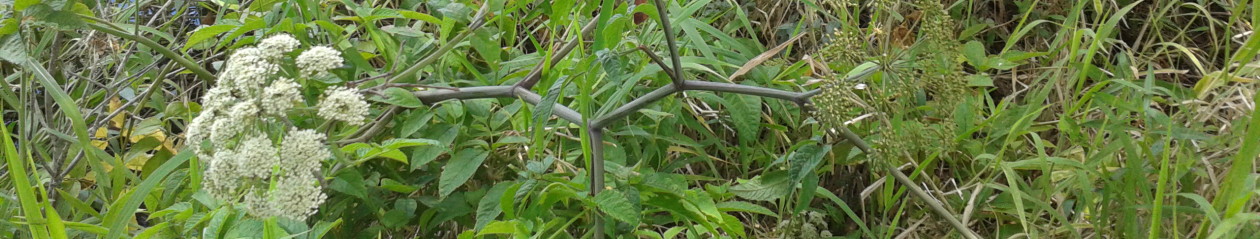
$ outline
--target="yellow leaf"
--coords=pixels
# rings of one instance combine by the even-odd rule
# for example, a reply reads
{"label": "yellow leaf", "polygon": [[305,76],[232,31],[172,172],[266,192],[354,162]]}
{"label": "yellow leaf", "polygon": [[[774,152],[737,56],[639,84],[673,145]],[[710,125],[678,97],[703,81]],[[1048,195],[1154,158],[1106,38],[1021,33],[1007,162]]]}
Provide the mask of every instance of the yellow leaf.
{"label": "yellow leaf", "polygon": [[93,137],[94,138],[99,139],[103,139],[101,140],[91,140],[90,144],[95,147],[99,149],[106,149],[104,148],[108,145],[108,141],[102,140],[108,136],[108,129],[101,127],[96,131]]}
{"label": "yellow leaf", "polygon": [[[125,118],[125,112],[123,112],[110,119],[110,125],[115,128],[122,128]],[[123,106],[122,103],[118,97],[112,97],[109,102],[109,112],[112,112]]]}

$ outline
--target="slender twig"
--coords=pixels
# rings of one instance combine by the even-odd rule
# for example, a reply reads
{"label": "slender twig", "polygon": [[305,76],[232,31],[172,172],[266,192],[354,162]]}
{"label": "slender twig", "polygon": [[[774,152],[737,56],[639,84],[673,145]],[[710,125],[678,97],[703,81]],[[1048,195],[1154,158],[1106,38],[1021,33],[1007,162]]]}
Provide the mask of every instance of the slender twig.
{"label": "slender twig", "polygon": [[390,88],[396,87],[411,88],[441,89],[444,90],[458,91],[460,89],[456,87],[439,86],[422,84],[410,83],[388,83],[385,84],[374,86],[365,89],[361,89],[360,92],[375,92]]}
{"label": "slender twig", "polygon": [[[541,79],[541,75],[543,72],[543,68],[548,65],[554,65],[565,58],[578,44],[583,43],[579,40],[583,38],[578,36],[568,42],[552,55],[552,58],[549,64],[542,64],[541,62],[535,66],[527,76],[522,80],[513,85],[516,87],[530,89]],[[598,15],[584,26],[579,34],[583,35],[590,34],[595,28],[598,17]]]}
{"label": "slender twig", "polygon": [[596,128],[601,129],[608,125],[612,121],[622,118],[656,101],[679,91],[673,84],[658,88],[647,94],[633,100],[613,110],[605,116],[596,117],[595,120],[591,121],[589,128]]}
{"label": "slender twig", "polygon": [[642,51],[648,56],[650,60],[656,64],[671,78],[673,82],[676,82],[682,80],[672,69],[672,67],[670,67],[663,62],[662,59],[653,52],[644,46],[640,45],[640,46],[636,48]]}
{"label": "slender twig", "polygon": [[386,110],[375,120],[368,126],[360,129],[360,131],[353,135],[360,135],[357,137],[338,141],[337,144],[343,145],[360,142],[364,142],[370,139],[383,130],[385,125],[387,125],[390,118],[402,108],[398,106],[392,106]]}
{"label": "slender twig", "polygon": [[85,18],[96,21],[98,23],[87,24],[91,29],[95,30],[126,39],[131,40],[144,45],[156,51],[164,56],[173,60],[177,63],[191,71],[199,77],[208,80],[216,79],[213,74],[191,60],[169,49],[162,45],[147,38],[127,33],[101,24],[108,22],[103,19],[96,18],[91,16],[79,15]]}
{"label": "slender twig", "polygon": [[391,83],[412,75],[420,70],[436,61],[454,48],[467,37],[484,25],[486,21],[485,15],[489,8],[489,2],[483,4],[474,17],[475,20],[471,23],[467,29],[453,37],[444,45],[439,48],[411,66],[385,80],[385,83]]}
{"label": "slender twig", "polygon": [[[566,120],[570,122],[581,122],[581,114],[574,110],[564,105],[554,103],[552,110],[552,114],[558,117]],[[513,94],[526,102],[537,106],[541,101],[541,96],[536,93],[520,88],[514,88]]]}
{"label": "slender twig", "polygon": [[661,0],[654,0],[662,28],[664,31],[666,42],[669,48],[673,65],[674,77],[674,84],[675,88],[684,88],[685,83],[682,80],[683,73],[680,59],[680,55],[676,43],[675,34],[671,27],[670,19],[668,16],[668,6]]}
{"label": "slender twig", "polygon": [[[942,218],[967,238],[980,238],[976,233],[971,230],[953,215],[953,213],[946,209],[940,201],[928,194],[906,175],[895,168],[887,165],[886,169],[894,178],[899,183],[910,189],[911,193],[925,203]],[[848,127],[837,127],[842,136],[856,146],[864,153],[871,157],[878,156],[870,146],[859,136],[848,129]]]}

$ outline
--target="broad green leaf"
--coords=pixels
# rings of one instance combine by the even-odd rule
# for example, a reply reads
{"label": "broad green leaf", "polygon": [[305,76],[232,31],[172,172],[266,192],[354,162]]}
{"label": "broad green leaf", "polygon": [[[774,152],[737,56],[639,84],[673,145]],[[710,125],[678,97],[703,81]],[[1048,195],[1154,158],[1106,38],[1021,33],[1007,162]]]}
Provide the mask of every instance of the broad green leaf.
{"label": "broad green leaf", "polygon": [[476,236],[480,236],[492,234],[512,234],[516,232],[517,223],[514,219],[513,221],[495,221],[488,223],[481,231],[477,232]]}
{"label": "broad green leaf", "polygon": [[398,228],[407,225],[408,221],[415,217],[415,211],[417,208],[417,202],[413,199],[400,199],[395,202],[394,208],[385,213],[385,214],[381,219],[381,223],[391,228]]}
{"label": "broad green leaf", "polygon": [[994,85],[992,78],[986,74],[981,73],[979,74],[975,74],[967,76],[967,80],[968,84],[966,85],[973,87],[993,87]]}
{"label": "broad green leaf", "polygon": [[233,25],[213,25],[197,29],[191,34],[182,49],[186,51],[192,47],[197,45],[206,40],[213,38],[218,35],[234,29],[239,26]]}
{"label": "broad green leaf", "polygon": [[40,3],[42,1],[40,0],[16,0],[13,4],[13,9],[15,12],[19,12],[24,10],[29,7]]}
{"label": "broad green leaf", "polygon": [[363,176],[356,170],[342,170],[344,171],[336,176],[332,181],[329,187],[333,190],[360,198],[361,199],[366,199],[367,195],[365,184],[363,180]]}
{"label": "broad green leaf", "polygon": [[469,147],[462,150],[452,156],[450,161],[444,166],[439,179],[439,198],[445,198],[457,188],[469,180],[488,156],[488,152],[482,149]]}
{"label": "broad green leaf", "polygon": [[798,183],[814,170],[821,161],[824,156],[830,151],[831,147],[830,145],[820,146],[814,143],[810,143],[798,149],[789,156],[791,159],[789,172],[792,176],[791,181],[791,185],[794,186]]}
{"label": "broad green leaf", "polygon": [[779,171],[759,176],[734,186],[729,189],[739,197],[751,200],[766,201],[772,201],[783,197],[790,193],[791,188],[789,175],[785,172]]}
{"label": "broad green leaf", "polygon": [[978,41],[973,40],[966,43],[962,49],[962,53],[965,58],[969,64],[981,71],[987,70],[989,64],[984,45]]}
{"label": "broad green leaf", "polygon": [[421,146],[432,145],[439,145],[440,142],[430,139],[392,139],[386,140],[381,143],[382,147],[388,149],[399,149],[409,147]]}
{"label": "broad green leaf", "polygon": [[604,190],[594,198],[594,202],[600,211],[604,212],[604,214],[615,219],[630,224],[633,228],[638,226],[640,219],[640,211],[639,206],[631,203],[626,197],[626,195],[616,190]]}
{"label": "broad green leaf", "polygon": [[500,202],[506,190],[511,186],[515,184],[515,182],[505,182],[497,184],[488,191],[479,201],[476,216],[476,224],[474,229],[479,230],[483,229],[486,225],[498,217],[502,210],[500,206]]}
{"label": "broad green leaf", "polygon": [[417,108],[425,105],[424,103],[411,92],[405,89],[396,87],[391,87],[383,91],[384,98],[374,97],[374,100],[385,103],[402,107],[411,108]]}
{"label": "broad green leaf", "polygon": [[754,145],[759,137],[762,128],[760,128],[762,112],[761,98],[757,96],[738,94],[730,94],[726,99],[725,103],[731,117],[740,145]]}
{"label": "broad green leaf", "polygon": [[737,236],[734,238],[745,238],[747,237],[743,223],[737,218],[731,215],[723,213],[721,216],[721,223],[719,225],[722,229],[728,233]]}
{"label": "broad green leaf", "polygon": [[410,159],[410,169],[415,170],[425,165],[434,160],[439,156],[447,152],[447,149],[459,134],[461,128],[459,124],[439,124],[423,129],[421,136],[423,137],[435,139],[442,144],[436,145],[418,146],[413,149]]}
{"label": "broad green leaf", "polygon": [[747,202],[741,201],[724,201],[716,204],[717,208],[723,212],[742,212],[753,213],[772,216],[778,219],[780,216],[769,209],[759,205]]}

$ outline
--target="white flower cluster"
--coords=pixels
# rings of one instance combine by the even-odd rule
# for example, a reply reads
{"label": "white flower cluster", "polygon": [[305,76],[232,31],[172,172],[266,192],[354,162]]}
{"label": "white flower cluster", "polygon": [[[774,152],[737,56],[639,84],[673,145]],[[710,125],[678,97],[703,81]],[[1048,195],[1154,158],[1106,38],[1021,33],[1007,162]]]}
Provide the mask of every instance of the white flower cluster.
{"label": "white flower cluster", "polygon": [[343,64],[343,59],[340,55],[340,52],[330,47],[324,46],[316,46],[304,52],[297,57],[295,62],[300,70],[303,77],[321,77],[327,75],[329,70],[339,67]]}
{"label": "white flower cluster", "polygon": [[[288,63],[286,55],[300,47],[301,43],[289,35],[281,34],[261,40],[257,46],[238,49],[228,59],[216,85],[207,91],[202,100],[203,106],[201,114],[190,122],[185,133],[186,139],[206,166],[204,188],[213,196],[230,204],[241,203],[252,216],[262,217],[281,216],[302,221],[315,213],[326,198],[319,183],[323,161],[332,156],[325,141],[326,135],[314,130],[291,127],[286,119],[295,107],[309,107],[302,95],[301,86],[286,69],[295,69],[302,78],[328,74],[328,70],[341,66],[342,60],[338,51],[328,47],[315,47],[307,50]],[[331,87],[319,104],[318,116],[331,120],[345,121],[353,125],[363,124],[367,116],[369,106],[354,88]]]}
{"label": "white flower cluster", "polygon": [[335,120],[344,121],[351,125],[363,125],[368,113],[368,105],[364,100],[362,95],[358,93],[355,89],[342,87],[333,87],[325,91],[326,94],[323,100],[318,105],[319,110],[318,115],[323,118],[330,120]]}

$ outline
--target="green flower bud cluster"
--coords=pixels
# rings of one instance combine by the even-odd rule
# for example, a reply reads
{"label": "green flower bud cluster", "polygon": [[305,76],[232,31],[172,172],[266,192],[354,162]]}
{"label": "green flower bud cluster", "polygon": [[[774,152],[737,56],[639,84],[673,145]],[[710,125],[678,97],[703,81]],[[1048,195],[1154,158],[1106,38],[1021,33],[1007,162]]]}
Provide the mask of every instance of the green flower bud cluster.
{"label": "green flower bud cluster", "polygon": [[[869,114],[883,119],[877,121],[880,125],[871,141],[877,153],[895,157],[908,153],[946,151],[954,148],[955,123],[952,117],[953,109],[965,101],[965,97],[970,95],[962,65],[961,47],[955,35],[956,24],[938,0],[919,0],[912,3],[922,14],[919,23],[917,43],[910,49],[874,46],[867,47],[868,41],[863,41],[860,34],[848,31],[840,31],[834,34],[831,42],[818,53],[819,59],[826,61],[834,72],[848,72],[862,62],[896,61],[892,63],[881,63],[880,73],[860,80],[846,80],[843,74],[831,76],[821,89],[821,93],[812,99],[816,105],[815,118],[828,127],[844,127],[844,123],[861,116]],[[887,50],[898,51],[885,53],[871,50]],[[886,56],[897,56],[893,60]]]}
{"label": "green flower bud cluster", "polygon": [[835,69],[851,67],[867,59],[869,54],[863,46],[867,44],[862,38],[861,33],[841,30],[833,33],[831,38],[831,42],[825,45],[817,54],[818,59],[828,63],[829,66]]}

